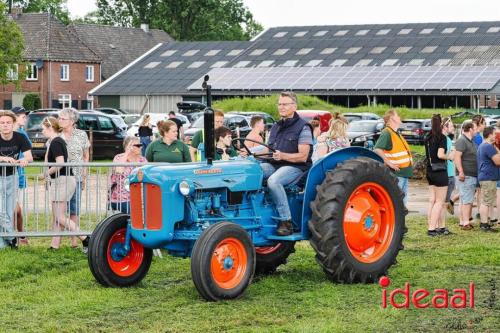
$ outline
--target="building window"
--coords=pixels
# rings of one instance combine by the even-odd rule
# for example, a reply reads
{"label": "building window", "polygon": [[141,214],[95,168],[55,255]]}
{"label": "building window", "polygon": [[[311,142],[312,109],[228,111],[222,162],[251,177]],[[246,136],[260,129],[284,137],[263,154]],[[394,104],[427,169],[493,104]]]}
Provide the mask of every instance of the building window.
{"label": "building window", "polygon": [[92,110],[94,107],[94,97],[91,95],[87,95],[87,104],[86,108]]}
{"label": "building window", "polygon": [[279,66],[283,67],[294,67],[298,61],[299,60],[288,60]]}
{"label": "building window", "polygon": [[174,61],[170,63],[165,67],[168,68],[176,68],[180,66],[183,62],[184,61]]}
{"label": "building window", "polygon": [[186,52],[182,55],[185,56],[193,56],[199,52],[201,50],[190,50]]}
{"label": "building window", "polygon": [[323,30],[317,32],[313,35],[316,37],[320,37],[326,35],[326,33],[329,31]]}
{"label": "building window", "polygon": [[356,54],[360,49],[361,51],[361,47],[352,47],[348,49],[345,52],[345,54]]}
{"label": "building window", "polygon": [[438,59],[434,64],[434,65],[439,66],[444,66],[449,65],[449,64],[451,61],[451,59]]}
{"label": "building window", "polygon": [[7,75],[7,79],[13,81],[19,80],[18,79],[18,75],[19,69],[18,64],[13,64],[11,68],[8,69]]}
{"label": "building window", "polygon": [[263,61],[256,66],[258,67],[270,67],[274,62],[274,60],[265,60]]}
{"label": "building window", "polygon": [[302,37],[306,35],[308,31],[300,31],[296,33],[295,32],[294,37]]}
{"label": "building window", "polygon": [[355,35],[359,36],[363,36],[367,34],[370,30],[368,29],[365,29],[357,31]]}
{"label": "building window", "polygon": [[348,32],[350,30],[340,30],[338,31],[333,35],[338,36],[345,36]]}
{"label": "building window", "polygon": [[233,66],[236,68],[243,68],[247,66],[252,62],[250,61],[240,61]]}
{"label": "building window", "polygon": [[347,62],[347,59],[337,59],[331,63],[330,66],[335,67],[341,66]]}
{"label": "building window", "polygon": [[362,59],[358,61],[355,65],[356,66],[367,66],[374,60],[370,59]]}
{"label": "building window", "polygon": [[218,61],[216,62],[209,67],[214,68],[220,68],[224,66],[224,65],[228,63],[228,61]]}
{"label": "building window", "polygon": [[59,94],[58,97],[59,103],[61,104],[61,108],[64,108],[71,107],[71,94]]}
{"label": "building window", "polygon": [[218,54],[221,50],[215,49],[217,50],[211,50],[206,53],[205,56],[214,56]]}
{"label": "building window", "polygon": [[276,50],[273,54],[274,55],[280,56],[285,54],[290,50],[288,49],[280,49]]}
{"label": "building window", "polygon": [[454,28],[447,28],[443,29],[441,33],[444,34],[450,34],[452,33],[457,29],[453,27]]}
{"label": "building window", "polygon": [[380,65],[383,66],[393,66],[397,63],[399,59],[387,59]]}
{"label": "building window", "polygon": [[161,62],[152,62],[148,63],[148,64],[144,66],[144,69],[152,69],[158,66]]}
{"label": "building window", "polygon": [[35,63],[30,63],[32,64],[27,65],[27,73],[26,80],[29,81],[37,81],[38,79],[38,69]]}
{"label": "building window", "polygon": [[236,56],[240,54],[240,53],[244,51],[241,49],[233,49],[235,50],[231,50],[228,54],[227,52],[227,56]]}
{"label": "building window", "polygon": [[476,31],[480,28],[476,27],[471,27],[467,28],[464,32],[465,33],[473,33],[478,32]]}
{"label": "building window", "polygon": [[488,45],[480,45],[482,46],[477,46],[474,50],[474,52],[487,52],[490,48],[490,46]]}
{"label": "building window", "polygon": [[420,34],[431,34],[433,32],[434,28],[424,28],[426,29],[422,29],[419,33]]}
{"label": "building window", "polygon": [[487,31],[487,33],[499,33],[500,31],[500,27],[490,27]]}
{"label": "building window", "polygon": [[465,59],[462,61],[462,65],[471,66],[473,66],[476,62],[478,59],[471,58],[469,59]]}
{"label": "building window", "polygon": [[319,53],[325,55],[332,54],[338,49],[336,48],[326,48],[324,49]]}
{"label": "building window", "polygon": [[198,68],[202,66],[205,62],[206,61],[196,61],[192,63],[187,67],[190,68]]}
{"label": "building window", "polygon": [[377,35],[387,35],[390,31],[392,29],[383,29],[379,30],[376,34]]}
{"label": "building window", "polygon": [[273,37],[275,38],[279,38],[283,37],[288,33],[286,32],[280,32],[276,33]]}
{"label": "building window", "polygon": [[380,54],[387,48],[385,47],[374,47],[370,52],[370,53],[375,54]]}
{"label": "building window", "polygon": [[433,53],[437,48],[437,46],[428,46],[424,47],[421,51],[421,53]]}
{"label": "building window", "polygon": [[94,66],[92,65],[88,65],[90,66],[86,66],[86,81],[89,82],[93,82],[94,80]]}
{"label": "building window", "polygon": [[165,51],[162,55],[161,53],[161,57],[167,57],[171,56],[177,52],[177,50],[169,50]]}
{"label": "building window", "polygon": [[398,33],[398,35],[406,35],[410,34],[410,32],[414,29],[401,29]]}
{"label": "building window", "polygon": [[306,55],[312,51],[314,49],[310,48],[303,48],[299,50],[296,54],[297,55]]}
{"label": "building window", "polygon": [[67,64],[62,64],[60,68],[60,80],[63,81],[69,81],[69,65]]}
{"label": "building window", "polygon": [[413,48],[411,47],[405,46],[407,47],[401,47],[397,48],[395,52],[393,53],[402,54],[407,53]]}
{"label": "building window", "polygon": [[407,64],[407,65],[414,66],[419,66],[423,65],[425,59],[414,59],[410,60]]}
{"label": "building window", "polygon": [[447,52],[452,53],[458,53],[465,47],[463,46],[451,46],[447,51]]}
{"label": "building window", "polygon": [[311,60],[303,66],[308,67],[315,67],[320,65],[322,61],[323,60]]}
{"label": "building window", "polygon": [[266,50],[267,49],[257,49],[253,50],[250,54],[252,56],[258,56],[263,54]]}

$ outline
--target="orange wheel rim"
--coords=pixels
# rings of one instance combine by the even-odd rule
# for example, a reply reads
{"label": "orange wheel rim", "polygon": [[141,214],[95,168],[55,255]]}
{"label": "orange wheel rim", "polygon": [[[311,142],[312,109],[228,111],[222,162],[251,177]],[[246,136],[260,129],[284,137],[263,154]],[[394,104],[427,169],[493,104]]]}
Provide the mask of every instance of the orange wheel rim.
{"label": "orange wheel rim", "polygon": [[235,238],[228,238],[221,241],[214,249],[211,260],[211,271],[214,282],[221,288],[226,289],[232,289],[238,286],[242,281],[247,270],[247,252],[242,242]]}
{"label": "orange wheel rim", "polygon": [[108,243],[107,256],[108,263],[111,270],[117,275],[123,277],[128,277],[132,275],[137,272],[141,265],[143,261],[144,257],[144,247],[139,243],[134,240],[131,240],[131,248],[128,254],[124,257],[120,258],[120,260],[116,260],[112,254],[113,248],[114,245],[121,244],[125,243],[125,239],[126,229],[124,228],[116,231],[111,238]]}
{"label": "orange wheel rim", "polygon": [[395,211],[393,202],[390,196],[384,188],[380,184],[370,182],[362,184],[355,189],[350,196],[345,207],[344,213],[343,228],[345,240],[351,254],[359,261],[365,263],[372,263],[377,261],[382,258],[387,251],[393,238],[395,226]]}
{"label": "orange wheel rim", "polygon": [[265,255],[267,255],[272,253],[278,250],[282,245],[282,243],[279,243],[273,246],[263,247],[256,247],[255,250],[256,254]]}

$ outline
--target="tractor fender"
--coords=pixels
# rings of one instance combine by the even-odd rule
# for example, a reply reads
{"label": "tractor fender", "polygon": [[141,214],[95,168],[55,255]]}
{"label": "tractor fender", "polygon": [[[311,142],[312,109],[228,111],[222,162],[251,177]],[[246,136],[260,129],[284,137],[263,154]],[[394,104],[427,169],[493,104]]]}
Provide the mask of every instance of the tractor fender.
{"label": "tractor fender", "polygon": [[309,236],[308,222],[311,217],[311,212],[310,203],[316,198],[317,190],[316,191],[317,186],[321,184],[325,178],[327,172],[336,168],[337,164],[350,159],[361,157],[367,157],[375,160],[383,164],[383,159],[377,154],[371,150],[360,147],[348,147],[329,153],[313,164],[309,171],[304,192],[302,216],[302,231],[307,240]]}

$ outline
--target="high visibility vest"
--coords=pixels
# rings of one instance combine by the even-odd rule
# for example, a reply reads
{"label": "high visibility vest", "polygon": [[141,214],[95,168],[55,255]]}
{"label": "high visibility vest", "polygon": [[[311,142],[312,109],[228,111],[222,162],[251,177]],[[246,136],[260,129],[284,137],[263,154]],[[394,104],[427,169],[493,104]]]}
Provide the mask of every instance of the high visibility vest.
{"label": "high visibility vest", "polygon": [[411,154],[410,149],[405,139],[390,127],[385,128],[388,130],[391,136],[392,148],[391,150],[384,150],[384,154],[387,159],[393,163],[399,166],[399,168],[405,168],[411,166],[413,163]]}

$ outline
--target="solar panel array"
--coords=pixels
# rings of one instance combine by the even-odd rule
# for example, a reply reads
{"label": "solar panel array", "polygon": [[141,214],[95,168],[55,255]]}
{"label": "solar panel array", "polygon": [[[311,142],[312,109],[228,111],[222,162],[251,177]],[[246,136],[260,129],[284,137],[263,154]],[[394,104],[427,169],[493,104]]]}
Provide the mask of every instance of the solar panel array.
{"label": "solar panel array", "polygon": [[[418,91],[437,90],[491,90],[500,80],[500,66],[373,66],[371,67],[284,67],[262,68],[217,68],[209,72],[212,89],[220,91],[227,90],[245,91],[249,90],[278,91],[283,90],[308,91],[351,90],[383,91],[412,90]],[[188,90],[200,90],[203,78],[201,78],[189,86]]]}

